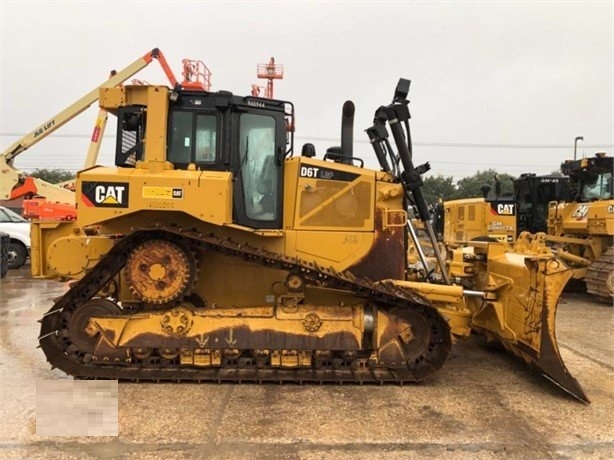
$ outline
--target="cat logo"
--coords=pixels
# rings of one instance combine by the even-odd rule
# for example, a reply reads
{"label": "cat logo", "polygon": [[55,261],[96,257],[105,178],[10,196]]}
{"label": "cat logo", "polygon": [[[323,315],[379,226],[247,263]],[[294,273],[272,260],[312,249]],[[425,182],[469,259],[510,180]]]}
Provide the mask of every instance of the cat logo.
{"label": "cat logo", "polygon": [[513,204],[498,204],[497,207],[497,213],[500,215],[515,215],[515,213],[514,209],[515,205]]}
{"label": "cat logo", "polygon": [[581,220],[585,218],[588,212],[588,205],[584,204],[579,206],[578,206],[574,212],[572,213],[571,217],[577,219],[577,220]]}
{"label": "cat logo", "polygon": [[107,182],[83,182],[82,187],[82,199],[85,205],[89,207],[120,207],[124,208],[128,207],[129,187],[129,183]]}
{"label": "cat logo", "polygon": [[101,204],[108,204],[117,205],[122,201],[125,190],[125,186],[110,186],[108,187],[100,185],[95,188],[95,199],[96,203]]}
{"label": "cat logo", "polygon": [[585,218],[587,213],[588,213],[588,205],[586,204],[580,204],[582,205],[578,206],[571,216],[572,218],[576,219],[581,220]]}
{"label": "cat logo", "polygon": [[614,214],[614,205],[608,205],[607,209],[607,213],[610,214]]}

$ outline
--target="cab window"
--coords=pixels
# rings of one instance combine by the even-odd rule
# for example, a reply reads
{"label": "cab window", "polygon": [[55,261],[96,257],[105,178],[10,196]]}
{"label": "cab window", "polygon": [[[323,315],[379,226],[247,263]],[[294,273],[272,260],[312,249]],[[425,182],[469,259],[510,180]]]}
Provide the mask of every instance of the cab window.
{"label": "cab window", "polygon": [[195,163],[214,163],[216,160],[216,117],[210,115],[204,116],[199,114],[196,118]]}
{"label": "cab window", "polygon": [[613,190],[612,172],[607,172],[591,178],[585,181],[582,188],[582,195],[581,197],[582,201],[604,200],[612,198]]}
{"label": "cab window", "polygon": [[202,114],[186,111],[176,111],[171,114],[168,144],[168,161],[180,167],[192,163],[198,166],[204,166],[216,163],[217,159],[217,116],[213,114]]}

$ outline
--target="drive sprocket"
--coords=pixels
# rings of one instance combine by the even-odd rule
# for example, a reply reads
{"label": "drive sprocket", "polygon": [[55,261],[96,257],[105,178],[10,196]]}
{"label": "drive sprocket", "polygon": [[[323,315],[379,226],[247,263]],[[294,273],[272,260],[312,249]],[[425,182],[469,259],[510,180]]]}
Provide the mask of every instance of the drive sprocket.
{"label": "drive sprocket", "polygon": [[145,302],[155,304],[166,304],[187,295],[192,288],[196,275],[196,263],[193,253],[183,244],[161,239],[154,239],[142,243],[132,250],[127,260],[125,268],[125,276],[129,289],[135,297]]}

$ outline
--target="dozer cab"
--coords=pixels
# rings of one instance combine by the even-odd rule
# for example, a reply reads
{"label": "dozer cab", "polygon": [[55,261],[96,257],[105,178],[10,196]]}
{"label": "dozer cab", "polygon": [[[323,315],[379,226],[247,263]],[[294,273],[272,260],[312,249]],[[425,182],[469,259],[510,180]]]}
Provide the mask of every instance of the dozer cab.
{"label": "dozer cab", "polygon": [[[77,218],[75,222],[38,222],[33,225],[32,269],[34,276],[72,281],[68,290],[42,318],[40,344],[50,364],[77,378],[105,378],[133,380],[374,383],[422,381],[443,366],[454,339],[468,336],[472,330],[498,341],[578,399],[589,400],[561,360],[553,330],[559,294],[571,273],[564,263],[537,241],[523,253],[513,253],[500,243],[476,242],[454,253],[445,267],[439,253],[440,270],[418,277],[405,265],[408,240],[416,236],[406,212],[411,201],[426,221],[420,174],[429,167],[413,165],[407,95],[410,82],[401,78],[392,103],[377,110],[373,127],[367,130],[382,170],[366,169],[352,151],[353,103],[344,104],[341,146],[318,158],[312,145],[306,144],[299,156],[294,155],[294,107],[290,102],[219,92],[192,91],[153,85],[100,88],[100,106],[118,118],[115,166],[96,166],[77,173]],[[393,134],[396,152],[387,138]],[[424,225],[432,238],[430,223]]]}
{"label": "dozer cab", "polygon": [[543,232],[547,232],[548,226],[548,216],[550,203],[554,202],[569,201],[569,178],[565,176],[555,175],[546,175],[538,176],[532,173],[525,173],[513,181],[514,191],[517,207],[517,234],[524,232],[536,233]]}

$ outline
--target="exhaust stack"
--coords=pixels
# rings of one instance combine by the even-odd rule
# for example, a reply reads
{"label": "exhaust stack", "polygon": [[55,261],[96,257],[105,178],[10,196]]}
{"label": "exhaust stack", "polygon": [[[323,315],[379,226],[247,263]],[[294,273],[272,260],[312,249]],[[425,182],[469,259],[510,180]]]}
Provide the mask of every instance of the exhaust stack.
{"label": "exhaust stack", "polygon": [[353,150],[353,130],[355,107],[353,102],[348,100],[344,104],[342,110],[341,142],[341,157],[340,162],[346,164],[352,164]]}

